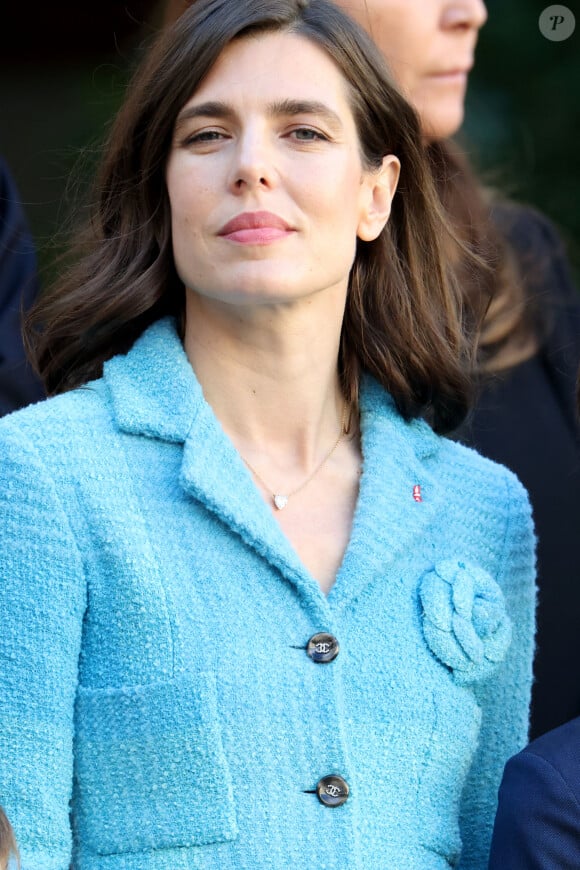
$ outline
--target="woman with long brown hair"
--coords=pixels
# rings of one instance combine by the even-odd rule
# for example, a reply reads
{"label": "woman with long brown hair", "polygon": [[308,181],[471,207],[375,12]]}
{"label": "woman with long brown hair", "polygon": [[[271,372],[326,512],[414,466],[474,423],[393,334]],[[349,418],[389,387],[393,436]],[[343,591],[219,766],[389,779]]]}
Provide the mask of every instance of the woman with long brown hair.
{"label": "woman with long brown hair", "polygon": [[473,870],[485,867],[502,764],[526,736],[534,628],[534,537],[527,495],[513,474],[445,436],[469,411],[475,323],[446,264],[447,227],[433,186],[416,114],[391,83],[380,54],[362,29],[327,0],[200,0],[156,40],[137,71],[107,140],[89,223],[68,270],[37,306],[32,341],[50,399],[0,421],[0,655],[0,798],[13,822],[26,870],[75,870],[408,867],[436,870],[463,862]]}

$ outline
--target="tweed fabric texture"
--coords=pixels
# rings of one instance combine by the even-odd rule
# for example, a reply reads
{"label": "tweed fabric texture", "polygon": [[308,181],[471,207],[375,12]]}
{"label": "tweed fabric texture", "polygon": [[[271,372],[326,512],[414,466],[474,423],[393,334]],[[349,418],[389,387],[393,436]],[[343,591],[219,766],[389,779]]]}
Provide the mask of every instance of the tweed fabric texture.
{"label": "tweed fabric texture", "polygon": [[[527,495],[513,474],[455,442],[435,435],[423,421],[404,422],[387,393],[368,376],[361,391],[363,471],[351,538],[334,585],[326,597],[299,560],[201,393],[170,318],[150,326],[129,352],[106,363],[103,379],[0,420],[0,799],[16,829],[25,870],[67,870],[72,859],[75,870],[307,870],[432,870],[485,868],[499,784],[506,759],[526,744],[534,630],[534,534]],[[318,780],[339,773],[350,785],[350,798],[339,808],[324,807],[314,794]],[[316,664],[306,655],[307,640],[320,631],[337,637],[341,650],[333,663]]]}

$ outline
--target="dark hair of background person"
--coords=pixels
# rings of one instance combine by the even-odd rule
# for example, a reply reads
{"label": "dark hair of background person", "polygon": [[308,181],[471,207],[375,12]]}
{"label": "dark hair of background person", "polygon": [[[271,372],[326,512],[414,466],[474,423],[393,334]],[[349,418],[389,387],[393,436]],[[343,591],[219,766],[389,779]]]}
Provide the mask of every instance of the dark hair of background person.
{"label": "dark hair of background person", "polygon": [[[105,359],[127,350],[148,325],[168,313],[183,318],[184,288],[175,271],[171,249],[170,212],[163,174],[177,115],[229,42],[243,34],[285,28],[320,45],[333,59],[351,87],[352,104],[365,165],[378,168],[385,153],[394,153],[401,159],[402,171],[388,226],[374,243],[358,243],[344,318],[339,365],[344,393],[356,411],[361,370],[366,369],[389,390],[404,417],[426,415],[438,431],[450,431],[462,421],[471,405],[473,333],[478,324],[474,306],[465,317],[458,282],[447,267],[443,248],[451,237],[470,269],[481,271],[485,266],[453,233],[444,218],[426,161],[417,114],[390,84],[382,56],[365,32],[325,1],[288,3],[270,2],[259,17],[240,11],[235,3],[215,17],[216,0],[200,0],[172,26],[181,30],[181,40],[174,40],[170,28],[164,28],[130,84],[125,102],[112,125],[94,195],[95,205],[88,225],[77,240],[70,266],[34,307],[27,323],[28,347],[49,394],[66,391],[99,376]],[[186,42],[187,51],[175,46]]]}
{"label": "dark hair of background person", "polygon": [[541,320],[527,298],[517,262],[505,237],[492,219],[490,205],[495,193],[483,185],[472,168],[464,151],[452,139],[431,141],[427,146],[427,153],[446,214],[456,232],[469,249],[477,253],[487,268],[474,268],[471,262],[465,260],[462,250],[449,246],[448,251],[468,304],[478,309],[482,300],[489,301],[478,338],[477,368],[481,377],[503,371],[532,357],[537,350],[543,334]]}

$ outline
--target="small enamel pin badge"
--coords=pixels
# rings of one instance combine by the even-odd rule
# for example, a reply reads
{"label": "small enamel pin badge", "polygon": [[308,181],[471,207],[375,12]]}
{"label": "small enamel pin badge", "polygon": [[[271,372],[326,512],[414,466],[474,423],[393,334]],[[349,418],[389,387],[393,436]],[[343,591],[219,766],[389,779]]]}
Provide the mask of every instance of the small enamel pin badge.
{"label": "small enamel pin badge", "polygon": [[413,486],[413,498],[415,502],[422,502],[423,500],[421,490],[421,485],[417,484]]}

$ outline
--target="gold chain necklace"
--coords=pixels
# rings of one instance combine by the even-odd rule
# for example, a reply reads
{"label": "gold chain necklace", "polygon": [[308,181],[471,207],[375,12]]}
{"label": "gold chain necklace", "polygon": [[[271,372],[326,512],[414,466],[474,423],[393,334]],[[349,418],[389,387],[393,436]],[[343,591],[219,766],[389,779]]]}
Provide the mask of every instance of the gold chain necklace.
{"label": "gold chain necklace", "polygon": [[302,490],[314,477],[328,461],[335,451],[345,434],[345,427],[347,412],[347,405],[345,403],[341,420],[340,431],[337,439],[330,450],[310,475],[296,488],[285,494],[274,491],[264,480],[248,461],[242,456],[240,456],[249,469],[262,484],[271,494],[273,504],[277,510],[283,510],[286,506],[290,497]]}

